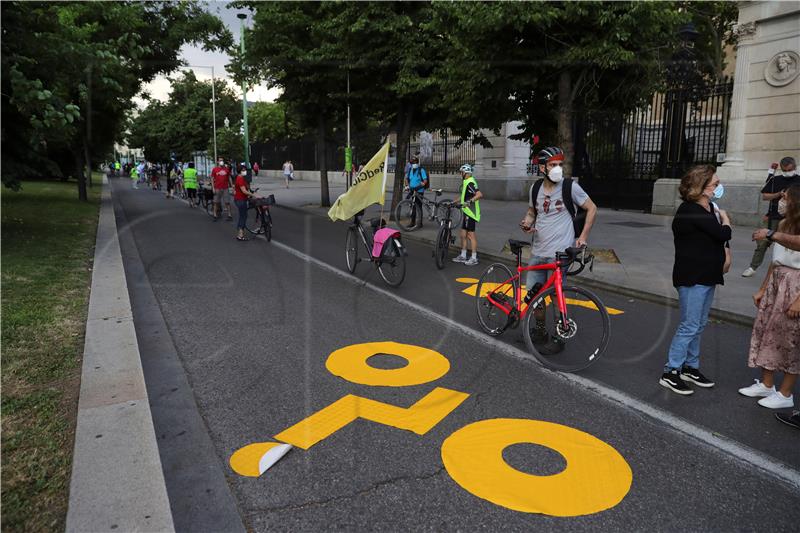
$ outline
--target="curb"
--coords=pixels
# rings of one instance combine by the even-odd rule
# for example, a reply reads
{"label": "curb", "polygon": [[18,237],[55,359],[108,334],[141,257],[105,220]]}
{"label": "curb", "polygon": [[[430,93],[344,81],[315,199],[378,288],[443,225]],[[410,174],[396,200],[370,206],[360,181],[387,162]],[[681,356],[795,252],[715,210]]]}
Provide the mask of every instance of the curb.
{"label": "curb", "polygon": [[86,330],[72,470],[66,526],[66,531],[175,531],[159,454],[134,325],[108,180],[104,177]]}
{"label": "curb", "polygon": [[[623,296],[631,297],[679,309],[679,300],[676,298],[652,293],[578,275],[576,279],[580,280],[582,284],[588,287],[609,292]],[[709,314],[710,318],[732,324],[752,328],[755,319],[749,316],[723,310],[712,308]],[[495,262],[500,262],[512,267],[516,267],[515,261],[510,257],[500,255],[478,248],[479,254]],[[402,232],[403,238],[423,244],[434,245],[433,239],[416,235],[412,232]],[[297,206],[291,206],[280,204],[280,207],[297,212],[314,215],[322,218],[326,217],[313,210]]]}

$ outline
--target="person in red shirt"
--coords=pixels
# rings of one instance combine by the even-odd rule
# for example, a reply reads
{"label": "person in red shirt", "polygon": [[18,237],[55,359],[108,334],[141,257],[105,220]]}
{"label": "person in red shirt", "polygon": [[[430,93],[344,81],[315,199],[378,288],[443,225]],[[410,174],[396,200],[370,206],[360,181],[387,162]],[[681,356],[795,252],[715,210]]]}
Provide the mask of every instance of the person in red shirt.
{"label": "person in red shirt", "polygon": [[246,178],[246,167],[242,165],[235,180],[234,189],[234,202],[238,211],[237,234],[236,239],[240,241],[248,240],[244,234],[246,223],[248,207],[248,199],[256,196],[250,190]]}
{"label": "person in red shirt", "polygon": [[221,213],[221,204],[224,203],[226,208],[227,220],[232,220],[230,196],[229,191],[232,176],[230,170],[225,165],[224,159],[220,158],[217,165],[212,170],[211,174],[214,192],[213,202],[214,206],[214,222],[218,219]]}

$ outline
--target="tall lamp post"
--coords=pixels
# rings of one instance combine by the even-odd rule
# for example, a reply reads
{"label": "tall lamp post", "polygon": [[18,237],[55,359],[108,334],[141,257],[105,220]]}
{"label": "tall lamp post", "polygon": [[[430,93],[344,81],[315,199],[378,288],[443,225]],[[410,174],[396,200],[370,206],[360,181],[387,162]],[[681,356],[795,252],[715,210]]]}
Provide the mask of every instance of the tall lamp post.
{"label": "tall lamp post", "polygon": [[211,70],[212,92],[212,122],[213,134],[214,156],[214,161],[217,161],[217,145],[216,122],[216,109],[215,105],[216,101],[215,94],[215,83],[214,66],[194,65],[187,65],[187,67],[192,68],[207,68]]}
{"label": "tall lamp post", "polygon": [[[250,169],[249,152],[249,140],[248,117],[248,110],[246,94],[246,84],[244,78],[241,85],[243,108],[243,126],[244,130],[243,134],[244,144],[244,162],[248,170]],[[245,27],[244,23],[247,15],[243,13],[240,13],[236,15],[241,21],[240,40],[241,56],[243,61],[245,57]]]}

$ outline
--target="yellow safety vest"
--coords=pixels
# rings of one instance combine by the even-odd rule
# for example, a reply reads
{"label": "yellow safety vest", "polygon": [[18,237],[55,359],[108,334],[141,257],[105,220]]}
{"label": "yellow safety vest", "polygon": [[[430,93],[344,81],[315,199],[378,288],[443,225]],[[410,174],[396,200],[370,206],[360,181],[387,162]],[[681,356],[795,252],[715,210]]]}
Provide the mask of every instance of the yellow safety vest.
{"label": "yellow safety vest", "polygon": [[470,208],[465,199],[467,189],[470,183],[474,184],[477,190],[477,182],[473,176],[470,176],[462,182],[461,197],[462,211],[468,216],[478,222],[480,222],[481,215],[480,212],[480,200],[474,202],[474,211]]}

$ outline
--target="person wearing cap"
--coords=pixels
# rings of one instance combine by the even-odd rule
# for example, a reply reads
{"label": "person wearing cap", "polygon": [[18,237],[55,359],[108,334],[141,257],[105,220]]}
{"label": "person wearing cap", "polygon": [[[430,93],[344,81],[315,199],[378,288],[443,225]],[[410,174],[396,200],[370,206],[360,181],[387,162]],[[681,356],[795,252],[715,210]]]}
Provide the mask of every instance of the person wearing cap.
{"label": "person wearing cap", "polygon": [[409,162],[410,166],[405,178],[405,185],[408,192],[407,198],[411,198],[416,191],[415,204],[415,209],[412,210],[411,219],[411,227],[416,225],[417,214],[419,214],[419,227],[421,228],[423,224],[422,205],[422,198],[426,189],[429,188],[429,177],[426,169],[420,166],[418,156],[412,156]]}

